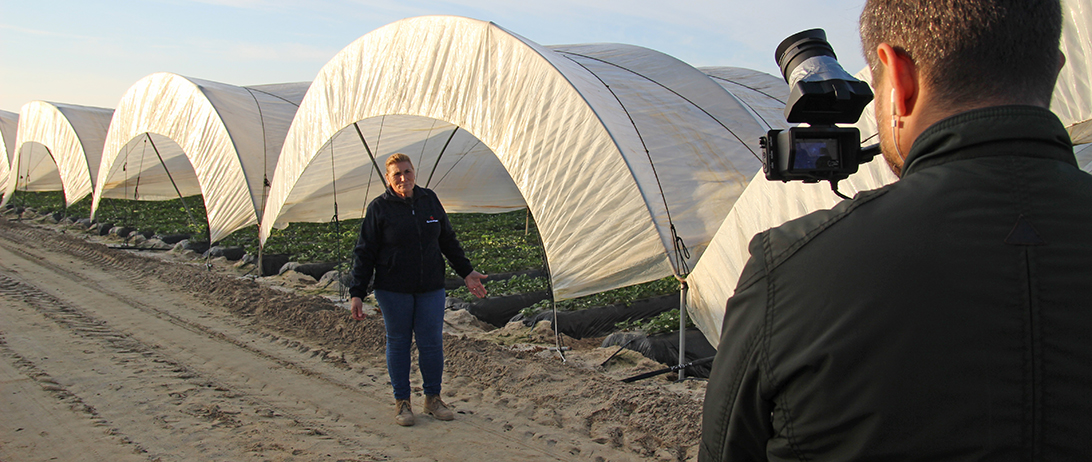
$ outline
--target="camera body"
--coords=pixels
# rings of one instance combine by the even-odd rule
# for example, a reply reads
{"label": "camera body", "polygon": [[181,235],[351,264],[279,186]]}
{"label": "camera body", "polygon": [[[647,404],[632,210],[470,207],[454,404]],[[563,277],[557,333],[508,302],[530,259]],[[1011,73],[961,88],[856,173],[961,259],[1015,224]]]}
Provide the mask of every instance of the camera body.
{"label": "camera body", "polygon": [[785,109],[786,120],[791,123],[802,123],[808,125],[792,127],[786,130],[772,130],[759,140],[763,153],[764,172],[767,180],[815,182],[826,180],[834,184],[856,172],[860,164],[870,161],[879,150],[876,146],[861,150],[859,129],[851,127],[838,127],[837,123],[855,123],[874,96],[868,84],[849,75],[838,63],[822,29],[811,29],[788,37],[778,46],[775,56],[786,82],[792,87]]}
{"label": "camera body", "polygon": [[770,130],[766,136],[759,139],[765,156],[763,170],[768,180],[815,182],[843,179],[856,172],[861,161],[860,134],[856,128],[843,128],[832,126],[809,126],[805,127],[793,127],[786,130]]}

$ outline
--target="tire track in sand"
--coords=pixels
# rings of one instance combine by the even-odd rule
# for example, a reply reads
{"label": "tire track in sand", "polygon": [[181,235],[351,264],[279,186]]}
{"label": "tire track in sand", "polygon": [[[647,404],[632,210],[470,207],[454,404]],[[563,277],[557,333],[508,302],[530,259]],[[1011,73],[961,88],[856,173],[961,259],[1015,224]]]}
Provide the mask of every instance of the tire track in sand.
{"label": "tire track in sand", "polygon": [[[54,283],[38,288],[23,282],[19,294],[4,293],[6,297],[16,297],[76,336],[70,342],[92,341],[102,347],[99,356],[112,358],[115,370],[106,375],[130,378],[134,382],[101,384],[117,388],[110,394],[126,396],[121,390],[136,390],[146,418],[140,419],[125,415],[106,418],[114,432],[136,442],[145,451],[164,456],[180,451],[205,457],[216,448],[239,448],[230,457],[281,450],[295,455],[344,454],[346,460],[378,460],[417,457],[457,460],[466,448],[477,454],[495,454],[494,460],[599,460],[588,451],[578,458],[556,453],[558,439],[542,438],[542,442],[511,438],[469,414],[460,419],[461,433],[424,417],[412,435],[400,428],[391,428],[385,383],[373,373],[370,382],[361,380],[361,371],[347,370],[344,360],[292,340],[243,329],[190,297],[162,306],[156,299],[171,291],[159,279],[128,270],[105,250],[99,251],[61,240],[60,251],[83,261],[70,268],[40,257],[35,245],[15,246],[0,239],[0,245],[8,254],[1,265],[32,279],[59,279],[78,286],[54,297],[46,290],[57,290]],[[211,441],[207,444],[157,446],[148,442],[173,439]],[[84,263],[115,268],[114,274],[102,274],[77,268]],[[165,403],[140,390],[144,382],[151,388],[174,398]],[[140,292],[118,286],[120,278],[138,282]],[[221,355],[226,345],[245,354]],[[431,437],[437,442],[423,447],[415,443]],[[91,386],[77,394],[90,401]],[[92,379],[72,376],[73,385]],[[79,292],[79,303],[72,303],[73,292]],[[629,459],[613,453],[608,459]],[[96,371],[107,369],[104,364],[96,364]]]}

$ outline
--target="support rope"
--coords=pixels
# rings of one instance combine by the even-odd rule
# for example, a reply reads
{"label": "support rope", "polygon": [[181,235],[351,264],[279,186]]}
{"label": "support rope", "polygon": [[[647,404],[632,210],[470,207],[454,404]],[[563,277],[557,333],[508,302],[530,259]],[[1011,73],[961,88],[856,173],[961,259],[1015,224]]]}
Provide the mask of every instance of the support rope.
{"label": "support rope", "polygon": [[[687,102],[701,111],[721,126],[740,142],[750,152],[761,161],[762,160],[738,135],[719,120],[700,106],[672,89],[656,81],[630,69],[593,57],[565,52],[566,56],[598,79],[617,101],[629,119],[636,133],[647,156],[663,201],[670,229],[676,264],[674,268],[678,272],[675,276],[683,282],[683,288],[680,292],[680,298],[679,363],[681,368],[685,353],[685,281],[685,277],[689,272],[687,261],[690,257],[689,251],[682,239],[678,234],[672,219],[669,206],[654,162],[641,133],[631,114],[615,91],[598,75],[582,63],[568,56],[573,55],[610,65],[634,74],[656,84]],[[683,377],[684,372],[680,372],[679,378]]]}
{"label": "support rope", "polygon": [[[22,206],[25,208],[27,206],[29,198],[29,186],[31,171],[29,159],[27,159],[26,166],[26,173],[24,177],[24,187],[23,194],[21,197]],[[30,158],[33,153],[35,143],[30,143],[30,151],[26,157]],[[20,149],[18,159],[23,160],[24,156],[21,156],[22,149]],[[22,220],[22,214],[20,214],[19,220]],[[18,190],[18,183],[16,186],[16,190]],[[21,162],[20,165],[21,167],[24,162]],[[19,174],[17,170],[15,174]]]}
{"label": "support rope", "polygon": [[777,97],[766,92],[758,88],[741,83],[734,80],[713,75],[705,74],[709,77],[714,80],[722,80],[730,83],[747,89],[760,94],[776,101],[783,105],[787,103]]}
{"label": "support rope", "polygon": [[422,144],[421,152],[419,153],[419,157],[418,161],[415,165],[419,166],[423,164],[424,157],[426,150],[428,142],[431,138],[431,134],[434,129],[436,125],[437,119],[432,119],[432,123],[424,141]]}
{"label": "support rope", "polygon": [[148,139],[150,139],[150,134],[149,137],[145,139],[143,144],[142,153],[138,167],[138,176],[135,183],[134,188],[134,195],[133,200],[138,200],[140,177],[139,173],[143,171],[143,163],[145,158],[146,150],[148,143]]}
{"label": "support rope", "polygon": [[[138,190],[141,177],[143,170],[143,161],[145,156],[147,145],[147,139],[142,144],[142,153],[137,176],[134,187],[134,193],[133,200],[138,201]],[[127,146],[122,169],[123,175],[126,179],[125,183],[125,189],[122,194],[127,201],[128,195],[128,157],[132,147]],[[134,228],[138,228],[138,224],[135,215],[135,205],[131,205],[127,207],[129,210],[129,221],[134,224]],[[127,235],[125,242],[127,246],[129,242],[129,237]]]}
{"label": "support rope", "polygon": [[[659,82],[631,69],[594,57],[566,51],[557,51],[565,55],[570,55],[577,56],[609,65],[633,74],[659,86],[672,93],[693,106],[708,116],[735,138],[754,156],[761,161],[763,158],[756,153],[732,130],[702,107],[674,90]],[[588,68],[574,59],[568,58],[587,70]],[[598,75],[588,70],[594,75],[599,79]]]}
{"label": "support rope", "polygon": [[[262,149],[263,159],[263,177],[262,196],[259,206],[261,209],[257,215],[259,221],[258,226],[260,227],[260,221],[263,217],[264,209],[267,197],[267,190],[270,184],[268,176],[268,151],[266,128],[262,108],[260,103],[254,94],[254,90],[248,87],[243,87],[251,96],[257,109],[262,131],[263,151]],[[261,93],[269,95],[269,93],[263,92]]]}
{"label": "support rope", "polygon": [[[196,229],[197,225],[192,213],[180,191],[175,181],[169,171],[161,155],[149,134],[145,133],[148,142],[152,147],[165,171],[181,202],[192,224]],[[211,230],[207,228],[208,238],[211,244]]]}
{"label": "support rope", "polygon": [[[23,193],[20,197],[20,201],[25,209],[28,200],[30,168],[29,162],[26,162],[26,174],[23,178],[24,182],[24,188]],[[20,148],[18,153],[16,159],[23,160],[22,149]],[[16,170],[16,193],[18,190],[18,167]],[[32,154],[34,147],[33,142],[30,146],[30,154]],[[19,220],[21,220],[22,215],[20,212]],[[23,162],[20,163],[19,167],[22,167]]]}
{"label": "support rope", "polygon": [[[711,79],[724,81],[747,89],[756,93],[760,94],[780,103],[781,107],[785,105],[785,102],[776,97],[765,92],[757,88],[743,84],[739,82],[729,79],[712,75],[708,75]],[[738,97],[735,97],[738,101],[748,107],[752,111],[754,115],[760,119],[762,123],[766,125],[767,129],[772,128],[772,125],[760,114],[748,105],[740,101]]]}
{"label": "support rope", "polygon": [[437,184],[442,183],[451,172],[460,164],[463,159],[465,159],[466,155],[473,151],[479,144],[483,144],[479,138],[474,145],[470,147],[467,151],[460,155],[460,156],[444,174],[438,181]]}
{"label": "support rope", "polygon": [[543,263],[547,277],[547,292],[550,296],[550,304],[553,315],[552,324],[555,336],[555,346],[554,350],[557,351],[563,362],[568,362],[563,351],[567,348],[561,344],[561,339],[559,329],[559,322],[557,314],[557,310],[552,283],[552,273],[548,261],[548,257],[544,245],[540,236],[539,243],[542,254]]}
{"label": "support rope", "polygon": [[353,125],[374,167],[376,172],[380,177],[384,183],[384,187],[386,187],[385,179],[383,173],[378,166],[375,156],[369,146],[359,127],[357,122],[354,122]]}
{"label": "support rope", "polygon": [[331,141],[330,145],[331,165],[331,183],[333,190],[333,210],[334,214],[332,218],[335,229],[334,237],[335,241],[334,245],[337,250],[337,263],[336,267],[338,275],[338,284],[339,300],[344,301],[345,289],[341,283],[342,279],[342,264],[343,260],[340,242],[340,226],[337,195],[335,159],[334,152],[334,145]]}
{"label": "support rope", "polygon": [[451,133],[449,137],[446,141],[437,157],[433,167],[426,182],[426,188],[428,188],[439,163],[450,143],[459,129],[459,127],[455,125],[455,129]]}
{"label": "support rope", "polygon": [[[63,175],[62,176],[62,206],[65,211],[67,210],[67,191],[64,190],[64,186]],[[46,146],[46,151],[50,158],[58,168],[58,173],[60,173],[60,166],[57,162],[50,149]],[[28,170],[28,184],[29,182],[29,168]]]}
{"label": "support rope", "polygon": [[[125,180],[123,184],[123,198],[128,200],[128,186],[129,182],[128,173],[128,156],[131,150],[131,146],[127,145],[125,147],[125,152],[122,167],[123,176]],[[130,213],[130,222],[135,221],[131,211],[132,211],[133,207],[129,207]]]}
{"label": "support rope", "polygon": [[[689,258],[689,253],[681,237],[677,234],[668,203],[653,159],[641,132],[628,109],[621,99],[610,86],[603,79],[582,63],[570,57],[568,58],[597,78],[601,83],[614,97],[630,121],[646,154],[662,199],[671,233],[675,259],[674,269],[678,272],[677,276],[688,274],[689,269],[685,259]],[[667,89],[681,98],[697,106],[685,98],[659,83],[645,77],[641,76]],[[586,56],[569,53],[577,56],[581,56],[590,59],[594,59]],[[604,61],[595,59],[604,63],[612,64]],[[639,76],[636,72],[630,71]],[[619,66],[615,66],[627,70]]]}
{"label": "support rope", "polygon": [[[259,112],[259,116],[262,122],[263,138],[263,154],[265,154],[267,149],[266,142],[264,117],[262,114],[261,106],[254,94],[256,92],[278,99],[298,108],[299,104],[275,94],[248,87],[244,87],[250,94],[254,100]],[[263,155],[263,184],[262,199],[260,203],[262,213],[258,215],[259,221],[264,217],[264,209],[271,184],[268,178],[268,161],[267,157]],[[258,267],[260,268],[263,260],[264,242],[259,240],[258,255]],[[261,276],[261,270],[258,275]]]}

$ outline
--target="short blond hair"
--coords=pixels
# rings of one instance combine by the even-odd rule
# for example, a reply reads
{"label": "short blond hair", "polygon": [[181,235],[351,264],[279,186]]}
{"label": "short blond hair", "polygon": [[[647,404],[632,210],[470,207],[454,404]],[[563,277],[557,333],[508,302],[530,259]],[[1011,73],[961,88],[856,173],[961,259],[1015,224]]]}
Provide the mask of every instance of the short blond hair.
{"label": "short blond hair", "polygon": [[388,172],[390,166],[398,163],[405,162],[410,163],[412,168],[413,164],[409,156],[405,154],[401,153],[395,153],[390,156],[385,162],[385,168]]}

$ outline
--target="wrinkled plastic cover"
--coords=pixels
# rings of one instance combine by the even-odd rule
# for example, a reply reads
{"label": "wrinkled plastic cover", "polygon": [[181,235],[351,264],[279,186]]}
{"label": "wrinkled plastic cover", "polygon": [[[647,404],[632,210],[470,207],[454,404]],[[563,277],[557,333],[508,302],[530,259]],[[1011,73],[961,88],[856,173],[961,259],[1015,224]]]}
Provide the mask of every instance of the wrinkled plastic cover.
{"label": "wrinkled plastic cover", "polygon": [[789,96],[789,88],[783,79],[763,72],[742,68],[718,66],[697,68],[714,80],[752,112],[752,114],[765,130],[787,128],[789,124],[785,121],[784,108]]}
{"label": "wrinkled plastic cover", "polygon": [[1051,110],[1058,115],[1067,128],[1074,145],[1092,143],[1092,0],[1065,0],[1063,4],[1064,20],[1060,47],[1066,58],[1066,63],[1060,72],[1052,99]]}
{"label": "wrinkled plastic cover", "polygon": [[1086,144],[1074,147],[1074,154],[1081,169],[1087,172],[1092,172],[1092,144]]}
{"label": "wrinkled plastic cover", "polygon": [[[698,265],[687,279],[690,287],[687,299],[688,313],[712,345],[718,345],[727,301],[734,293],[736,284],[749,257],[748,246],[754,235],[817,210],[829,209],[842,200],[831,191],[829,183],[805,184],[801,182],[767,181],[760,170],[730,212]],[[879,188],[897,179],[880,155],[870,162],[861,166],[858,172],[839,183],[839,191],[850,197],[861,191]]]}
{"label": "wrinkled plastic cover", "polygon": [[267,193],[264,183],[273,176],[285,134],[309,84],[305,82],[244,87],[181,76],[170,73],[156,73],[143,78],[130,87],[119,103],[106,139],[97,190],[93,204],[93,214],[103,197],[143,200],[168,200],[203,193],[212,241],[216,241],[239,229],[256,224],[261,216]]}
{"label": "wrinkled plastic cover", "polygon": [[[615,136],[615,140],[641,192],[677,274],[683,275],[689,272],[707,246],[721,221],[749,180],[749,172],[760,165],[758,139],[765,131],[747,107],[700,71],[670,56],[639,47],[616,44],[597,44],[548,47],[593,73],[601,83],[608,86],[619,105],[597,109],[598,114]],[[673,224],[691,256],[677,260],[670,231]],[[618,118],[609,121],[606,114]]]}
{"label": "wrinkled plastic cover", "polygon": [[9,179],[2,204],[7,202],[13,192],[17,189],[29,191],[52,191],[63,190],[67,205],[71,205],[93,192],[104,141],[113,110],[109,109],[38,101],[34,101],[24,105],[20,111],[15,145],[16,152],[11,161]]}
{"label": "wrinkled plastic cover", "polygon": [[18,121],[18,114],[0,110],[0,194],[5,194],[12,158],[15,152],[14,145],[16,136]]}
{"label": "wrinkled plastic cover", "polygon": [[[700,72],[671,57],[644,48],[613,44],[542,47],[488,22],[455,17],[432,16],[403,20],[368,33],[343,50],[320,71],[289,130],[261,227],[264,240],[271,229],[308,217],[329,220],[333,214],[333,181],[337,183],[338,205],[362,208],[381,184],[353,124],[357,122],[381,169],[388,154],[401,150],[415,160],[421,185],[439,158],[457,154],[480,165],[481,173],[459,167],[447,171],[436,190],[444,204],[463,211],[501,211],[515,206],[512,184],[534,215],[546,250],[555,298],[565,299],[678,274],[694,264],[757,166],[757,139],[764,131],[747,108]],[[689,250],[690,259],[676,255],[670,229],[672,223]],[[442,142],[458,126],[453,145],[440,157]],[[474,145],[462,132],[480,141],[481,147],[466,148]],[[475,173],[473,181],[459,180],[459,175]],[[466,185],[447,187],[446,181]]]}

